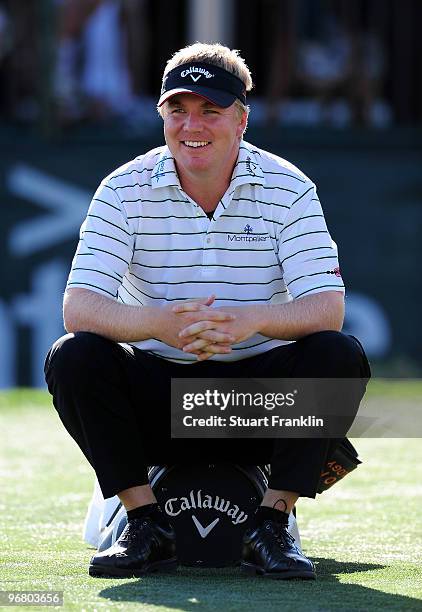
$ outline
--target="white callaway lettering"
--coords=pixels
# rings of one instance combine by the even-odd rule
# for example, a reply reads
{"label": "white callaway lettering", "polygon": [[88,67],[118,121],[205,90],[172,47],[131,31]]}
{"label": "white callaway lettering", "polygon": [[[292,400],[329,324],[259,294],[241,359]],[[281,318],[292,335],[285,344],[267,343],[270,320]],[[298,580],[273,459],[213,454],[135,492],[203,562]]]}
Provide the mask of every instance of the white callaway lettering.
{"label": "white callaway lettering", "polygon": [[[189,75],[193,78],[194,81],[197,81],[200,76],[204,76],[208,79],[214,77],[215,75],[211,73],[207,70],[206,69],[192,66],[187,69],[182,71],[180,75],[183,78]],[[199,76],[195,78],[193,77],[192,73],[199,73]]]}
{"label": "white callaway lettering", "polygon": [[207,508],[214,509],[220,512],[225,513],[231,518],[231,522],[235,525],[245,522],[249,518],[247,514],[239,509],[239,506],[217,496],[214,498],[208,494],[203,496],[201,489],[195,492],[191,490],[188,497],[170,498],[165,502],[165,512],[170,516],[178,516],[182,511],[200,508]]}

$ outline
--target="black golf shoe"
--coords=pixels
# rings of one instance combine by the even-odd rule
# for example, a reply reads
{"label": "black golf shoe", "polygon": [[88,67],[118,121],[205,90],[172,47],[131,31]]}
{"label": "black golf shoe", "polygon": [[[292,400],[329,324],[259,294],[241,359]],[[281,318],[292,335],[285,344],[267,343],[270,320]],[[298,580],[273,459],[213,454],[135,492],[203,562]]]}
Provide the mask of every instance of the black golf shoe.
{"label": "black golf shoe", "polygon": [[172,571],[177,567],[175,533],[172,527],[159,524],[150,517],[136,518],[129,521],[120,536],[113,545],[105,551],[99,552],[92,557],[89,568],[89,576],[136,577],[156,571]]}
{"label": "black golf shoe", "polygon": [[271,520],[266,520],[257,527],[247,530],[244,536],[241,567],[243,572],[250,574],[256,574],[275,579],[291,579],[295,578],[308,579],[316,579],[315,566],[300,550],[296,545],[293,536],[287,531],[287,525],[281,524]]}

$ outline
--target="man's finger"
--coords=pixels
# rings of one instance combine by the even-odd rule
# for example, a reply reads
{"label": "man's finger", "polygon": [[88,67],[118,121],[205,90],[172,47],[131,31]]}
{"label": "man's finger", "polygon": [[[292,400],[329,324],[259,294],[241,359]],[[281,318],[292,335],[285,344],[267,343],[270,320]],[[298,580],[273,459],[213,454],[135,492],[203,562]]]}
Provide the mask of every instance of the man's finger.
{"label": "man's finger", "polygon": [[188,339],[192,336],[196,336],[214,342],[230,343],[235,341],[235,337],[229,332],[224,332],[216,329],[217,322],[203,320],[205,321],[199,321],[190,325],[179,332],[179,338],[186,338]]}
{"label": "man's finger", "polygon": [[197,355],[197,359],[198,361],[202,361],[208,359],[213,356],[213,353],[206,352],[202,352]]}
{"label": "man's finger", "polygon": [[232,334],[215,330],[216,329],[208,329],[197,334],[199,338],[208,340],[213,343],[227,344],[231,344],[235,342],[235,338]]}
{"label": "man's finger", "polygon": [[236,317],[230,313],[219,311],[208,310],[206,313],[198,313],[193,317],[197,319],[195,322],[188,325],[179,332],[179,337],[187,337],[205,330],[215,328],[217,323],[233,321]]}
{"label": "man's finger", "polygon": [[212,295],[208,297],[205,303],[205,305],[210,306],[215,300],[216,297],[213,293]]}
{"label": "man's finger", "polygon": [[231,352],[231,346],[228,344],[223,344],[211,343],[207,340],[203,339],[197,339],[192,342],[184,346],[183,349],[184,352],[192,352],[194,353],[206,349],[206,352],[211,352],[217,354],[223,354]]}
{"label": "man's finger", "polygon": [[205,339],[214,344],[224,344],[222,345],[228,344],[230,345],[236,343],[236,338],[231,333],[216,331],[218,330],[209,330],[200,333],[197,337],[201,339]]}
{"label": "man's finger", "polygon": [[203,320],[192,324],[185,328],[178,334],[180,338],[185,338],[193,335],[197,336],[198,334],[207,330],[211,330],[215,326],[214,322],[207,320]]}
{"label": "man's finger", "polygon": [[173,305],[171,309],[173,313],[192,312],[204,310],[209,310],[209,306],[206,305],[198,302],[185,302],[187,303]]}
{"label": "man's finger", "polygon": [[211,344],[201,351],[197,353],[198,360],[206,359],[216,354],[227,354],[231,352],[231,347],[227,345]]}
{"label": "man's finger", "polygon": [[174,305],[171,309],[173,313],[193,312],[200,311],[209,311],[210,307],[204,304],[196,302],[186,302],[188,303]]}
{"label": "man's finger", "polygon": [[203,349],[209,345],[209,341],[202,339],[196,339],[188,344],[187,344],[183,347],[183,351],[186,352],[192,352],[197,351]]}
{"label": "man's finger", "polygon": [[215,294],[210,296],[196,299],[192,300],[187,300],[183,302],[179,302],[172,307],[172,312],[180,312],[200,310],[209,308],[215,300]]}

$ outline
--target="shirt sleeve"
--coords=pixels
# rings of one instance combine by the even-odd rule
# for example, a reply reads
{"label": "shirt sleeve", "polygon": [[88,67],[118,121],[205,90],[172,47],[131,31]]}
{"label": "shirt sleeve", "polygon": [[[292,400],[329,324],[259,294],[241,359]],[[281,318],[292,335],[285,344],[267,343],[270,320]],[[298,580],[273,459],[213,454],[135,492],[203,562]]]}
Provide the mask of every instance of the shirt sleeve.
{"label": "shirt sleeve", "polygon": [[278,253],[285,283],[290,293],[294,299],[315,293],[332,290],[344,292],[344,285],[340,273],[336,243],[332,239],[329,233],[315,187],[313,183],[308,182],[305,186],[304,190],[293,202],[286,217],[284,225],[279,237]]}
{"label": "shirt sleeve", "polygon": [[86,288],[109,297],[116,298],[118,290],[132,259],[134,246],[133,240],[125,210],[115,190],[107,179],[101,183],[92,200],[85,220],[80,229],[80,240],[73,261],[66,288],[77,287]]}

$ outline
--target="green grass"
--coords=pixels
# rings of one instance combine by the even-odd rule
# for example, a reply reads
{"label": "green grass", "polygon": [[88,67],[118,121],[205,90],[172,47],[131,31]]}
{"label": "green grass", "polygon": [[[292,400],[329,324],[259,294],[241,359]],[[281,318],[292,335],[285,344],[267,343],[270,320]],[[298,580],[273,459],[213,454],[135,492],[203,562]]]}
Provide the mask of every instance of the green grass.
{"label": "green grass", "polygon": [[[93,551],[81,539],[83,521],[92,489],[93,475],[78,449],[62,427],[46,393],[39,391],[23,390],[0,394],[0,590],[64,590],[65,610],[90,610],[193,611],[306,610],[315,611],[422,610],[422,482],[421,478],[422,446],[419,439],[362,439],[354,441],[365,463],[357,471],[315,501],[304,499],[298,505],[298,520],[305,551],[318,563],[318,580],[314,582],[283,582],[245,578],[237,569],[205,570],[180,568],[175,575],[154,575],[139,579],[118,580],[88,578],[87,565]],[[382,383],[370,393],[388,398],[402,397],[418,402],[422,391],[421,384],[405,383]]]}

